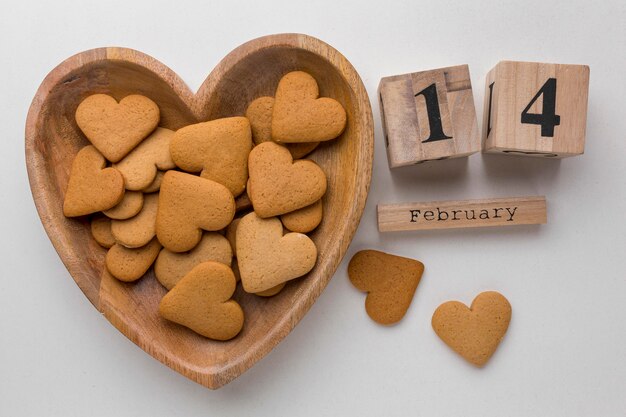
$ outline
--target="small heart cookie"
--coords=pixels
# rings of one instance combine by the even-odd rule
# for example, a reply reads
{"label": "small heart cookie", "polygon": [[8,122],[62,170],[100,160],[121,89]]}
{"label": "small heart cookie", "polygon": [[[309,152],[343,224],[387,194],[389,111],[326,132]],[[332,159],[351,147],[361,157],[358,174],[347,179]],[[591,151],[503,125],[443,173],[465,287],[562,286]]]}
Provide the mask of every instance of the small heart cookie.
{"label": "small heart cookie", "polygon": [[226,230],[225,236],[229,243],[232,249],[233,257],[236,257],[236,233],[238,225],[241,219],[242,218],[235,218],[228,226]]}
{"label": "small heart cookie", "polygon": [[176,171],[170,170],[165,173],[159,195],[159,204],[156,222],[156,231],[159,241],[169,250],[173,252],[186,252],[195,247],[201,239],[202,231],[216,231],[225,228],[233,219],[235,212],[235,203],[232,193],[224,186],[211,180]]}
{"label": "small heart cookie", "polygon": [[125,247],[117,243],[110,248],[105,258],[106,269],[116,278],[121,281],[128,282],[136,281],[146,273],[157,257],[162,246],[155,237],[145,246],[133,249]]}
{"label": "small heart cookie", "polygon": [[149,186],[142,190],[143,193],[151,193],[155,192],[159,190],[162,182],[163,177],[165,173],[164,171],[157,171],[157,172],[153,181]]}
{"label": "small heart cookie", "polygon": [[124,195],[123,177],[120,172],[112,168],[105,168],[106,162],[104,158],[94,146],[86,146],[79,151],[73,161],[68,184],[64,199],[63,212],[66,217],[73,217],[85,215],[109,209],[117,205],[122,199]]}
{"label": "small heart cookie", "polygon": [[99,245],[105,248],[109,248],[116,243],[111,231],[111,220],[104,216],[95,218],[91,220],[91,231],[92,235],[96,241]]}
{"label": "small heart cookie", "polygon": [[144,196],[142,192],[132,191],[126,191],[120,203],[110,209],[103,211],[103,214],[112,219],[121,220],[128,219],[136,215],[141,211],[144,201]]}
{"label": "small heart cookie", "polygon": [[237,226],[236,239],[238,265],[244,290],[250,293],[257,293],[267,290],[287,281],[306,274],[314,267],[317,257],[317,248],[311,239],[304,234],[296,233],[288,233],[283,236],[283,228],[279,218],[262,219],[253,212],[243,217]]}
{"label": "small heart cookie", "polygon": [[117,242],[128,248],[136,248],[144,246],[153,239],[156,234],[156,223],[157,211],[159,203],[159,193],[154,193],[145,195],[143,206],[140,212],[134,217],[124,220],[113,220],[111,224],[111,231]]}
{"label": "small heart cookie", "polygon": [[380,324],[389,325],[399,322],[404,316],[411,302],[424,270],[424,265],[419,261],[372,250],[364,250],[356,253],[349,262],[348,269],[349,278],[353,285],[360,290],[368,293],[365,303],[366,311],[370,318]]}
{"label": "small heart cookie", "polygon": [[324,195],[327,185],[326,177],[323,171],[315,162],[308,160],[298,160],[294,162],[288,150],[282,146],[269,141],[255,147],[250,153],[248,169],[250,177],[248,194],[255,211],[260,217],[265,218],[285,214],[310,205],[314,203]]}
{"label": "small heart cookie", "polygon": [[285,282],[284,282],[276,286],[261,292],[255,293],[255,295],[263,297],[271,297],[280,293],[287,283]]}
{"label": "small heart cookie", "polygon": [[319,99],[319,89],[316,80],[306,72],[297,71],[286,74],[280,81],[276,91],[272,119],[272,138],[276,141],[282,143],[315,142],[327,141],[338,137],[343,131],[346,125],[346,113],[342,105],[336,100],[324,97]]}
{"label": "small heart cookie", "polygon": [[306,233],[313,231],[321,222],[323,215],[323,205],[321,199],[311,205],[283,215],[280,218],[285,228],[293,232]]}
{"label": "small heart cookie", "polygon": [[156,128],[159,122],[160,114],[158,106],[147,97],[139,95],[129,95],[122,99],[119,103],[111,96],[104,94],[94,94],[83,100],[79,105],[76,111],[75,118],[78,125],[89,141],[111,162],[118,162],[134,148]]}
{"label": "small heart cookie", "polygon": [[233,338],[241,331],[244,321],[244,313],[238,303],[231,298],[236,288],[236,281],[232,271],[229,267],[221,263],[209,261],[199,264],[181,279],[176,286],[165,295],[159,304],[159,312],[161,316],[168,320],[182,325],[205,337],[217,340],[228,340]]}
{"label": "small heart cookie", "polygon": [[[253,142],[257,145],[264,142],[272,141],[271,133],[272,117],[274,102],[274,97],[259,97],[250,103],[246,111],[246,116],[250,122]],[[285,144],[294,159],[299,159],[305,156],[314,150],[319,144],[319,142],[301,143],[293,143]]]}
{"label": "small heart cookie", "polygon": [[198,264],[208,261],[214,261],[230,266],[232,261],[232,250],[228,241],[225,237],[216,232],[206,232],[196,247],[186,253],[174,253],[165,248],[162,249],[155,263],[154,269],[157,280],[165,287],[169,290],[173,288],[182,278]]}
{"label": "small heart cookie", "polygon": [[497,292],[489,291],[480,294],[475,298],[469,308],[465,305],[457,301],[449,301],[439,306],[434,313],[432,319],[432,326],[437,335],[450,347],[469,362],[479,367],[484,365],[492,356],[508,329],[512,313],[511,305],[505,297]]}
{"label": "small heart cookie", "polygon": [[170,146],[171,140],[174,135],[174,131],[159,127],[144,140],[124,158],[119,162],[112,166],[121,172],[125,180],[125,188],[128,190],[143,190],[151,186],[156,178],[158,170],[168,170],[176,167],[170,155]]}
{"label": "small heart cookie", "polygon": [[195,173],[200,172],[202,177],[212,180],[226,186],[235,197],[244,191],[248,175],[248,156],[252,147],[250,124],[246,117],[230,117],[187,126],[178,130],[173,137],[170,149],[172,158],[177,166],[185,171]]}

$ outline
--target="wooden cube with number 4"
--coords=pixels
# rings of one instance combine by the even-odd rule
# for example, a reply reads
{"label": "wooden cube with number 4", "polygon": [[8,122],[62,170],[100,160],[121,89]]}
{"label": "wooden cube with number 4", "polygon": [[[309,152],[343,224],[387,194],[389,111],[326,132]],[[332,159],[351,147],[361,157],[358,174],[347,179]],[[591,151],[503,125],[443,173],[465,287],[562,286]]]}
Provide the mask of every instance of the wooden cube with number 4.
{"label": "wooden cube with number 4", "polygon": [[515,155],[558,158],[579,155],[584,152],[589,78],[589,67],[585,65],[570,65],[524,62],[501,61],[488,73],[486,81],[483,126],[483,151],[490,153],[503,153]]}
{"label": "wooden cube with number 4", "polygon": [[389,165],[392,168],[436,160],[467,156],[480,150],[480,140],[468,65],[462,65],[381,78],[378,94]]}

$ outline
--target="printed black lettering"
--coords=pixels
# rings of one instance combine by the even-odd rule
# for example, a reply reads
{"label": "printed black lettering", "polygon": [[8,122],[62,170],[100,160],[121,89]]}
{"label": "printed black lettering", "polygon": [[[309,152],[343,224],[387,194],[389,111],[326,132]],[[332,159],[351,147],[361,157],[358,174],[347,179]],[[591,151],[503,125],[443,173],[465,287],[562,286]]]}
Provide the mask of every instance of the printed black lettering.
{"label": "printed black lettering", "polygon": [[506,209],[510,216],[508,220],[506,221],[513,221],[513,218],[516,211],[518,207],[514,207],[512,211],[511,212],[510,208],[506,208]]}
{"label": "printed black lettering", "polygon": [[414,95],[416,96],[423,95],[425,100],[429,124],[430,133],[428,138],[421,143],[426,143],[449,139],[453,138],[446,135],[443,131],[441,116],[436,87],[436,83],[433,83]]}

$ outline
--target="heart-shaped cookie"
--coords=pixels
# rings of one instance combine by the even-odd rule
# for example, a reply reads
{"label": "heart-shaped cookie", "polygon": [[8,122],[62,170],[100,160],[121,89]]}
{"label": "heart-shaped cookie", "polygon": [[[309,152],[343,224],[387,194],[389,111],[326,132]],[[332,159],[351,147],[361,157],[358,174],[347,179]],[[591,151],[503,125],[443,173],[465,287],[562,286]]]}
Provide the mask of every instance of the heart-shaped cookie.
{"label": "heart-shaped cookie", "polygon": [[272,139],[282,143],[319,142],[334,139],[342,133],[346,125],[346,113],[342,105],[336,100],[324,97],[319,99],[319,89],[316,80],[308,73],[301,71],[295,71],[287,74],[280,80],[276,92],[272,118]]}
{"label": "heart-shaped cookie", "polygon": [[78,125],[87,138],[104,156],[108,160],[114,163],[119,161],[133,149],[157,127],[160,115],[159,108],[154,102],[145,96],[137,95],[129,95],[123,98],[119,103],[111,96],[104,94],[94,94],[83,100],[76,109],[75,118]]}
{"label": "heart-shaped cookie", "polygon": [[145,195],[142,208],[138,214],[131,218],[123,220],[112,220],[111,225],[111,231],[117,242],[128,248],[136,248],[144,246],[153,239],[156,234],[156,223],[157,211],[159,204],[159,193],[154,193]]}
{"label": "heart-shaped cookie", "polygon": [[161,245],[157,239],[153,238],[147,245],[139,248],[127,248],[118,243],[112,246],[107,253],[105,260],[106,267],[110,274],[121,281],[128,282],[133,282],[143,277],[155,260],[159,253]]}
{"label": "heart-shaped cookie", "polygon": [[190,125],[178,130],[173,137],[170,149],[172,158],[177,166],[185,171],[194,173],[200,172],[202,177],[212,180],[226,186],[235,197],[239,195],[244,191],[248,176],[248,156],[252,147],[250,124],[246,117],[231,117]]}
{"label": "heart-shaped cookie", "polygon": [[201,263],[209,261],[214,261],[230,266],[232,261],[232,250],[229,242],[225,237],[216,232],[205,232],[197,246],[187,253],[174,253],[165,248],[162,249],[155,263],[154,269],[156,277],[161,284],[169,290],[173,288],[184,276],[196,266]]}
{"label": "heart-shaped cookie", "polygon": [[258,216],[265,218],[285,214],[313,204],[323,196],[327,187],[326,175],[315,162],[308,160],[299,160],[294,162],[288,150],[282,146],[269,141],[256,146],[250,153],[249,160],[249,186],[248,195]]}
{"label": "heart-shaped cookie", "polygon": [[224,186],[211,180],[172,170],[165,173],[161,186],[159,196],[159,204],[156,221],[156,234],[162,245],[172,252],[186,252],[195,247],[201,239],[202,231],[216,231],[225,228],[233,219],[235,212],[235,203],[232,193]]}
{"label": "heart-shaped cookie", "polygon": [[125,188],[128,190],[144,190],[152,185],[156,178],[158,170],[167,170],[176,168],[170,154],[170,146],[171,140],[174,135],[174,131],[159,127],[118,163],[112,166],[121,172],[125,180]]}
{"label": "heart-shaped cookie", "polygon": [[348,269],[349,278],[353,285],[360,290],[368,293],[365,304],[367,314],[375,321],[381,324],[388,325],[395,324],[403,318],[412,301],[416,289],[421,279],[425,266],[419,261],[373,250],[363,250],[356,253],[349,262]]}
{"label": "heart-shaped cookie", "polygon": [[237,257],[239,269],[244,290],[250,293],[257,293],[267,290],[287,281],[304,275],[312,269],[317,258],[317,248],[313,242],[308,236],[298,233],[288,233],[283,236],[283,226],[278,218],[262,219],[253,212],[243,217],[238,224],[236,234]]}
{"label": "heart-shaped cookie", "polygon": [[126,191],[121,201],[115,206],[110,209],[102,211],[104,214],[111,219],[120,220],[128,219],[138,214],[142,209],[144,202],[144,196],[142,192],[136,191]]}
{"label": "heart-shaped cookie", "polygon": [[216,340],[229,340],[236,336],[242,329],[244,320],[244,314],[238,303],[231,299],[236,287],[236,281],[232,271],[229,267],[221,263],[209,261],[200,264],[195,267],[178,282],[175,287],[164,296],[159,305],[159,314],[166,319],[189,328],[201,335]]}
{"label": "heart-shaped cookie", "polygon": [[147,193],[152,193],[157,191],[161,189],[160,188],[165,171],[157,171],[157,172],[153,181],[149,186],[142,190],[142,192]]}
{"label": "heart-shaped cookie", "polygon": [[323,205],[321,199],[311,205],[283,215],[280,218],[285,228],[292,232],[309,233],[319,226],[322,220],[323,214]]}
{"label": "heart-shaped cookie", "polygon": [[510,322],[512,311],[511,306],[507,299],[498,292],[490,291],[478,294],[469,308],[461,302],[455,301],[449,301],[439,306],[434,313],[432,319],[432,326],[437,335],[450,347],[469,362],[479,367],[484,365],[492,356],[506,332]]}
{"label": "heart-shaped cookie", "polygon": [[[272,141],[271,131],[272,125],[272,117],[274,105],[274,98],[265,96],[258,98],[251,102],[246,110],[246,116],[250,122],[253,142],[257,145],[264,142]],[[290,143],[285,145],[292,155],[293,159],[299,159],[305,156],[314,150],[319,144],[319,142]]]}
{"label": "heart-shaped cookie", "polygon": [[73,217],[85,215],[109,209],[117,205],[122,199],[124,195],[123,178],[120,172],[112,168],[105,168],[106,162],[104,158],[94,146],[86,146],[80,150],[74,159],[63,203],[63,214],[68,217]]}
{"label": "heart-shaped cookie", "polygon": [[91,219],[91,231],[92,235],[96,241],[99,245],[105,248],[109,248],[115,244],[115,239],[111,231],[111,219],[105,216],[98,216],[98,217]]}

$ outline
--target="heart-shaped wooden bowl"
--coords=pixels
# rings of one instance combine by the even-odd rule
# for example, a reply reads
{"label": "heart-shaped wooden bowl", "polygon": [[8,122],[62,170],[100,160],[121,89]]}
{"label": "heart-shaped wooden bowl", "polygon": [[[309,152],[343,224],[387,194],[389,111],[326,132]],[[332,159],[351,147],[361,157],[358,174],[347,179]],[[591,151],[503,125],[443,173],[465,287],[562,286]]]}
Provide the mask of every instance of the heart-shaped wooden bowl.
{"label": "heart-shaped wooden bowl", "polygon": [[[46,77],[34,97],[26,123],[26,159],[31,189],[39,215],[49,237],[71,275],[92,304],[121,332],[145,351],[166,365],[205,386],[215,389],[233,380],[264,356],[285,337],[307,312],[332,277],[346,250],[358,225],[367,197],[371,176],[374,137],[372,115],[368,95],[355,69],[338,51],[317,39],[302,34],[280,34],[255,39],[235,49],[218,64],[195,95],[173,71],[158,61],[137,51],[120,48],[100,48],[80,53],[63,62]],[[158,303],[166,291],[150,272],[137,283],[127,284],[117,281],[104,271],[105,249],[98,246],[91,236],[88,219],[68,219],[63,216],[62,203],[72,161],[79,149],[88,143],[77,126],[74,117],[77,106],[87,96],[96,93],[112,94],[118,100],[129,94],[143,94],[155,101],[161,109],[161,125],[172,130],[201,121],[244,114],[247,104],[259,96],[273,95],[281,75],[294,70],[303,70],[313,75],[319,83],[321,95],[334,98],[343,104],[348,114],[347,128],[340,138],[322,145],[311,156],[327,174],[329,187],[324,199],[324,220],[311,236],[318,248],[319,256],[316,266],[306,277],[290,282],[279,295],[267,299],[237,291],[235,296],[245,311],[244,330],[234,339],[227,342],[212,341],[161,318],[157,312]]]}

